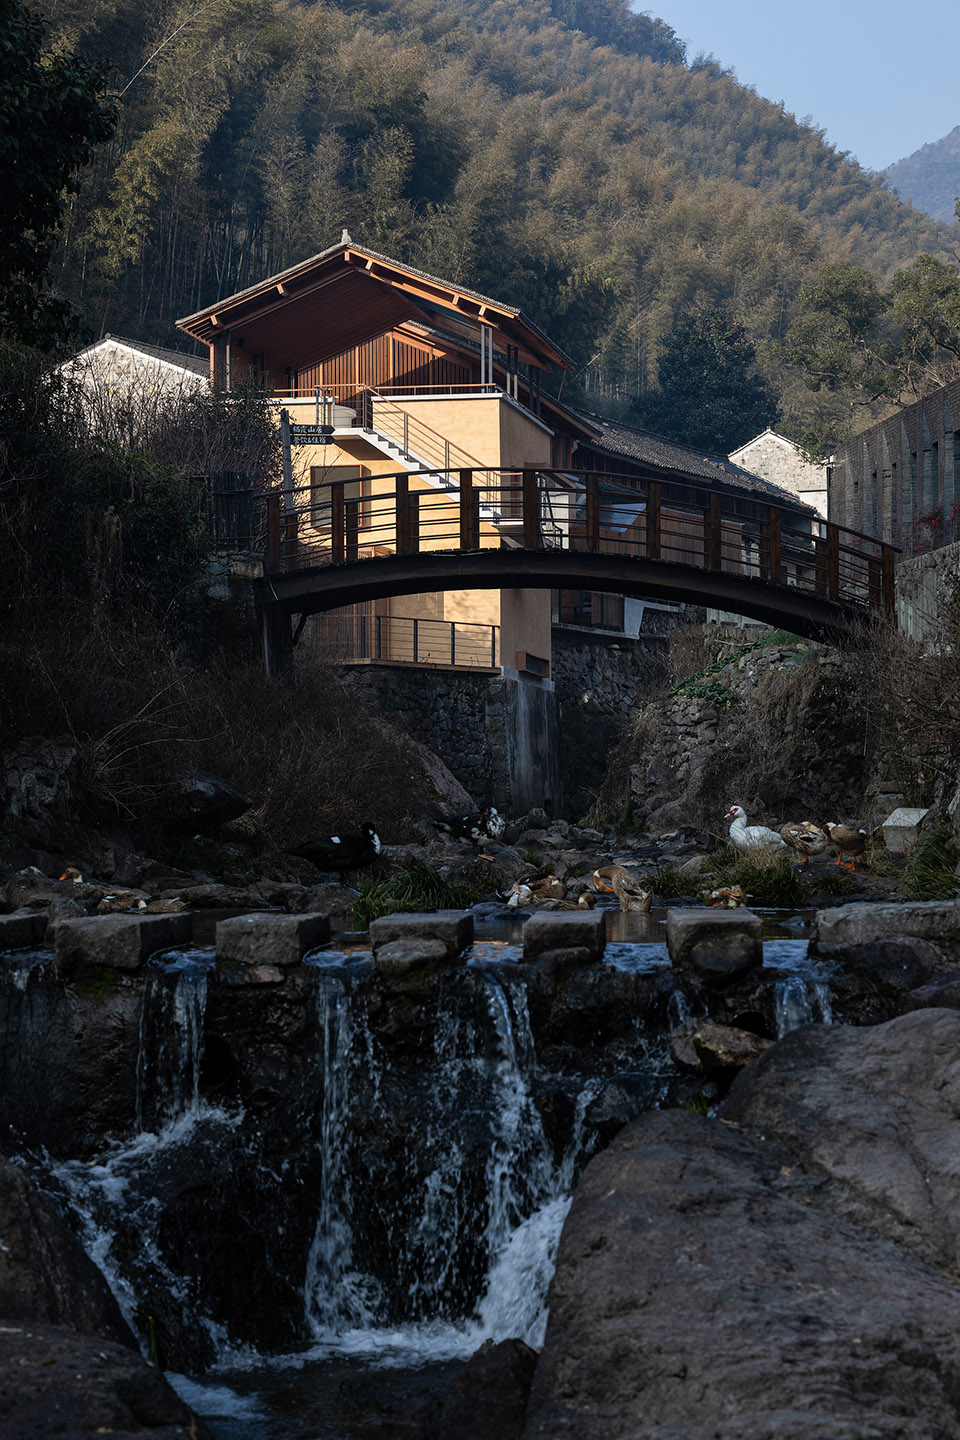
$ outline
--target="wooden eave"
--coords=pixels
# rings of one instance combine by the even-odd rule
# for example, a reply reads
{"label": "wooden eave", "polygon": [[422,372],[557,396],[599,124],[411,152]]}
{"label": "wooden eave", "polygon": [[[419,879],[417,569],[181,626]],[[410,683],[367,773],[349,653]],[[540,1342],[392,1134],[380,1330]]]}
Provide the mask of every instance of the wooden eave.
{"label": "wooden eave", "polygon": [[296,367],[318,363],[377,336],[411,318],[429,324],[440,314],[445,324],[475,337],[480,325],[488,325],[518,352],[518,358],[541,369],[553,364],[569,370],[573,363],[519,310],[410,268],[351,244],[343,244],[177,322],[178,327],[202,343],[213,345],[229,331],[232,345],[242,345],[246,354],[265,352],[274,363]]}

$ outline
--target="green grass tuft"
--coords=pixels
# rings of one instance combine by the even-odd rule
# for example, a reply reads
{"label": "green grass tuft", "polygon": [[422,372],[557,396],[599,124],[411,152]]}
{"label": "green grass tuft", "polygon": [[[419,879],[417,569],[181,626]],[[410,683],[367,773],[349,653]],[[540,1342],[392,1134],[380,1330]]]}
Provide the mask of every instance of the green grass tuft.
{"label": "green grass tuft", "polygon": [[670,865],[660,865],[652,875],[644,878],[644,884],[648,880],[652,883],[656,898],[667,899],[682,895],[692,895],[697,893],[701,883],[701,876],[691,874],[682,874],[678,868]]}
{"label": "green grass tuft", "polygon": [[758,906],[793,908],[809,903],[809,889],[802,883],[792,856],[782,851],[760,850],[750,854],[738,851],[734,847],[724,846],[710,856],[711,868],[715,876],[714,888],[739,886],[751,899],[747,902]]}
{"label": "green grass tuft", "polygon": [[360,926],[365,928],[373,920],[388,914],[431,912],[442,909],[467,909],[489,892],[489,887],[450,887],[423,864],[414,864],[383,880],[364,877],[359,881],[360,897],[354,905],[354,914]]}
{"label": "green grass tuft", "polygon": [[960,885],[955,872],[960,856],[960,845],[949,826],[940,826],[921,836],[904,874],[903,887],[906,898],[913,900],[938,900],[956,898]]}

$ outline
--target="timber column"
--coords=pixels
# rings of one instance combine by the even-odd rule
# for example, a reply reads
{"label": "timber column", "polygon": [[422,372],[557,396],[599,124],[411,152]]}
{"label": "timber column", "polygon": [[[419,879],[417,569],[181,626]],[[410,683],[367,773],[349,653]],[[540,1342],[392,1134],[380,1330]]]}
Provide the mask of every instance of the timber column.
{"label": "timber column", "polygon": [[286,672],[292,664],[293,652],[290,617],[276,600],[264,598],[265,583],[261,581],[258,586],[257,605],[262,657],[265,672],[268,677],[276,677]]}

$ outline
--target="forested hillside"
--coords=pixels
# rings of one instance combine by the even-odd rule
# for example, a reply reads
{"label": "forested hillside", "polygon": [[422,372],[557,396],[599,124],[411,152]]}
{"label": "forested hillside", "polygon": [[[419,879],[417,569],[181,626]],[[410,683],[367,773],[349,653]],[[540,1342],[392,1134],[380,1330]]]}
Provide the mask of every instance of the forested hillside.
{"label": "forested hillside", "polygon": [[174,319],[338,241],[345,225],[356,240],[524,306],[576,359],[580,370],[571,380],[599,405],[641,393],[655,383],[660,344],[682,312],[724,302],[754,344],[763,375],[784,398],[784,427],[797,429],[812,408],[847,404],[835,395],[810,396],[784,363],[780,347],[801,288],[828,260],[851,260],[883,277],[924,250],[946,255],[951,231],[909,207],[825,142],[821,132],[746,89],[711,61],[689,62],[667,24],[631,12],[625,0],[313,0],[160,0],[149,8],[129,0],[47,0],[43,7],[60,41],[114,64],[122,119],[68,211],[56,280],[94,330],[175,343]]}
{"label": "forested hillside", "polygon": [[949,220],[953,218],[960,191],[960,124],[942,138],[924,145],[919,150],[888,167],[885,174],[898,195],[936,218]]}

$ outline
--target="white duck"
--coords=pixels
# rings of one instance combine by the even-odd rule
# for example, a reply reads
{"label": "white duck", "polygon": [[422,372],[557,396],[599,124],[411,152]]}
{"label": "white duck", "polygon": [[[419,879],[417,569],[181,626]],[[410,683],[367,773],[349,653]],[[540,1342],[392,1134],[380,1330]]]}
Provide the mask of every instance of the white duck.
{"label": "white duck", "polygon": [[766,848],[775,849],[787,849],[785,842],[778,832],[768,827],[760,825],[748,825],[746,813],[740,805],[734,805],[725,813],[724,820],[731,821],[729,832],[730,841],[739,850],[748,852]]}

